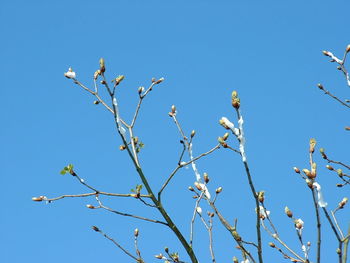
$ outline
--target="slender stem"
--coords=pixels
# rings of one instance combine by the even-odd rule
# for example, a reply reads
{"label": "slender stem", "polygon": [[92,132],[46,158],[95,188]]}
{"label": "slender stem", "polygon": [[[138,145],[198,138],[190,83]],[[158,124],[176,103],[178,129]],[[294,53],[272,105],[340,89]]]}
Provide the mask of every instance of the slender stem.
{"label": "slender stem", "polygon": [[[337,223],[336,222],[335,217],[333,211],[331,211],[331,213],[333,217],[333,219],[334,219],[338,229],[338,231],[337,230],[330,217],[328,212],[324,206],[323,208],[322,208],[324,212],[326,217],[329,222],[334,233],[338,241],[341,242],[342,238],[339,236],[338,232],[340,230],[340,229]],[[341,235],[343,236],[342,233]]]}
{"label": "slender stem", "polygon": [[346,263],[347,262],[347,258],[348,246],[350,235],[350,223],[349,226],[347,236],[345,240],[343,240],[344,245],[343,250],[343,256],[342,261],[343,259],[342,263]]}
{"label": "slender stem", "polygon": [[324,91],[325,94],[328,95],[343,105],[349,108],[350,108],[350,106],[344,102],[334,95],[332,94],[321,85],[318,85],[318,86],[320,90]]}
{"label": "slender stem", "polygon": [[[255,189],[255,188],[249,168],[247,161],[248,160],[242,158],[249,184],[251,191],[255,201],[256,209],[256,231],[258,247],[258,251],[259,263],[263,263],[262,250],[262,240],[261,236],[260,217],[260,207],[259,202],[258,195]],[[243,134],[243,130],[240,130],[240,132],[241,138],[238,137],[239,142],[242,146],[244,144],[242,140],[244,140]],[[238,120],[242,120],[242,116],[239,110],[240,109],[236,109]],[[243,156],[244,152],[241,152],[242,157]]]}
{"label": "slender stem", "polygon": [[101,233],[104,237],[111,241],[120,249],[126,254],[130,257],[137,261],[138,263],[138,259],[125,249],[118,243],[112,238],[108,236],[108,235],[103,232],[98,228],[94,226],[93,229],[97,232]]}
{"label": "slender stem", "polygon": [[[99,195],[113,196],[118,197],[135,197],[135,194],[120,194],[114,193],[100,192],[101,191],[97,192],[87,193],[82,194],[68,195],[70,194],[65,195],[57,196],[59,197],[45,199],[46,201],[51,202],[65,198],[83,197],[85,197],[94,196],[98,194]],[[140,195],[140,197],[149,198],[149,195]]]}
{"label": "slender stem", "polygon": [[317,234],[317,263],[320,263],[321,253],[321,225],[319,211],[317,202],[316,198],[315,194],[316,195],[314,188],[311,189],[313,200],[313,201],[315,209],[316,218]]}

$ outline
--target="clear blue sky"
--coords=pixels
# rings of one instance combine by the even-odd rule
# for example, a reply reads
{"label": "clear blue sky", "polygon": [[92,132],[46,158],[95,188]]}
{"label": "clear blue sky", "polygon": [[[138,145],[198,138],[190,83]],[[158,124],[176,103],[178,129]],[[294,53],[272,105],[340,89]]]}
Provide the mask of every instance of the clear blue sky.
{"label": "clear blue sky", "polygon": [[[94,199],[66,199],[48,205],[31,202],[31,197],[41,195],[53,197],[63,194],[83,193],[87,191],[70,176],[62,176],[58,173],[65,164],[73,163],[80,176],[100,190],[127,194],[139,181],[125,153],[118,150],[120,144],[111,115],[101,107],[93,104],[93,98],[64,78],[63,74],[71,65],[81,81],[90,86],[100,57],[105,57],[109,79],[123,73],[126,77],[118,92],[122,116],[129,120],[137,102],[137,87],[149,85],[151,77],[164,77],[165,81],[150,94],[143,106],[136,133],[146,145],[140,156],[146,174],[156,189],[175,167],[181,149],[177,130],[167,114],[172,104],[177,105],[179,118],[187,135],[195,128],[194,154],[198,155],[214,146],[218,136],[226,132],[217,122],[223,115],[236,122],[230,102],[231,90],[238,90],[241,98],[247,141],[246,150],[257,189],[266,191],[266,203],[284,240],[300,252],[294,227],[282,211],[287,204],[305,222],[304,239],[312,242],[311,260],[315,260],[315,223],[309,191],[293,172],[292,166],[308,167],[308,140],[314,136],[334,159],[347,161],[348,135],[342,127],[349,125],[346,109],[321,93],[315,86],[319,82],[340,96],[349,98],[349,90],[343,77],[320,51],[327,49],[341,55],[349,42],[349,1],[344,1],[158,1],[3,1],[0,10],[1,37],[0,46],[1,59],[0,70],[2,76],[0,114],[3,123],[0,130],[2,203],[1,224],[1,262],[132,262],[108,241],[88,228],[95,224],[133,251],[133,229],[140,228],[140,249],[146,260],[154,262],[153,256],[167,246],[188,260],[178,243],[166,228],[97,210],[89,210],[84,205],[94,203]],[[225,187],[217,204],[231,223],[237,217],[240,233],[249,240],[254,240],[254,206],[239,157],[223,149],[197,163],[200,173],[207,172],[211,178],[210,189]],[[180,171],[165,196],[165,204],[187,238],[194,201],[186,188],[195,181],[192,170]],[[331,209],[348,193],[350,188],[338,189],[334,185],[339,181],[323,168],[325,164],[317,155],[319,179]],[[228,234],[216,220],[214,230],[214,247],[218,262],[229,262],[233,256],[240,256]],[[138,210],[141,215],[153,215],[135,200],[102,198],[107,204],[123,213]],[[335,261],[336,241],[323,217],[323,262]],[[197,237],[193,246],[202,262],[209,262],[207,234],[198,220],[196,225]],[[265,245],[265,262],[283,262],[282,256]],[[349,209],[340,212],[343,230],[349,221]],[[272,240],[264,233],[264,244]]]}

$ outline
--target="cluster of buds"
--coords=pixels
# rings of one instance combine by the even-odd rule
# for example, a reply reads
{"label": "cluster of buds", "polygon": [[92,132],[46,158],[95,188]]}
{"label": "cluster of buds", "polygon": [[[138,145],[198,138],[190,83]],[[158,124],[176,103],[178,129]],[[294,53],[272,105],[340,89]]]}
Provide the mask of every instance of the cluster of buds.
{"label": "cluster of buds", "polygon": [[48,199],[47,198],[46,196],[40,196],[38,197],[34,197],[33,196],[32,201],[40,202]]}
{"label": "cluster of buds", "polygon": [[338,203],[338,208],[341,209],[343,209],[347,202],[348,202],[348,198],[346,197],[345,196],[339,204]]}
{"label": "cluster of buds", "polygon": [[316,163],[313,163],[312,167],[313,166],[311,171],[307,169],[306,168],[302,170],[307,177],[311,180],[315,178],[316,176]]}
{"label": "cluster of buds", "polygon": [[239,109],[240,105],[240,98],[239,100],[237,91],[233,91],[232,93],[231,100],[232,105],[235,109]]}
{"label": "cluster of buds", "polygon": [[172,105],[171,107],[171,111],[168,113],[170,117],[174,117],[176,114],[176,109],[175,105]]}

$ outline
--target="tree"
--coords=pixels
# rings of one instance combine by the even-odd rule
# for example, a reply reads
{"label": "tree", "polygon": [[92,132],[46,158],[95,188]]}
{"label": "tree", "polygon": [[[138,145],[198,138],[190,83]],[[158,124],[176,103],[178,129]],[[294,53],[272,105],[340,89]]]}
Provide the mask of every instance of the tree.
{"label": "tree", "polygon": [[[257,189],[254,183],[254,177],[251,173],[245,147],[244,119],[241,109],[242,104],[237,91],[233,91],[231,95],[231,104],[236,114],[236,125],[224,116],[219,120],[219,124],[225,129],[225,133],[218,137],[217,144],[205,152],[197,156],[193,155],[193,141],[196,135],[194,129],[190,134],[186,134],[178,118],[178,113],[174,104],[170,109],[169,115],[174,122],[181,136],[180,144],[181,148],[176,168],[171,172],[158,189],[153,186],[151,177],[144,172],[142,162],[139,157],[145,145],[135,133],[135,128],[143,101],[155,88],[163,82],[163,78],[157,79],[153,78],[148,88],[139,87],[137,91],[139,99],[132,120],[128,122],[121,116],[116,92],[124,79],[124,75],[119,75],[110,82],[106,77],[106,68],[105,61],[101,57],[99,69],[93,75],[93,89],[79,81],[75,72],[71,68],[63,75],[96,98],[93,104],[101,104],[112,114],[116,129],[121,141],[120,152],[129,156],[132,164],[141,183],[136,185],[129,193],[114,193],[103,191],[91,185],[82,179],[72,164],[65,166],[61,172],[62,175],[70,174],[81,184],[91,191],[83,194],[67,194],[52,198],[44,196],[33,197],[33,201],[45,201],[49,203],[68,197],[95,197],[97,204],[87,204],[88,209],[103,209],[116,214],[165,226],[174,234],[188,255],[183,256],[167,247],[155,257],[166,262],[199,262],[198,253],[193,249],[194,225],[196,220],[201,221],[209,236],[209,249],[212,262],[216,262],[212,232],[214,219],[218,217],[218,222],[229,232],[242,256],[240,260],[236,257],[232,258],[234,262],[264,262],[263,244],[268,238],[263,237],[263,232],[267,233],[272,241],[267,244],[286,259],[293,262],[321,262],[322,240],[322,234],[321,216],[326,219],[335,236],[338,243],[336,252],[339,263],[345,263],[347,259],[348,244],[350,236],[350,227],[346,234],[338,223],[336,214],[345,207],[348,200],[345,196],[332,211],[328,208],[328,204],[324,199],[318,179],[318,171],[315,153],[317,146],[316,140],[312,138],[309,143],[309,168],[300,169],[294,166],[294,170],[310,190],[315,215],[317,243],[313,245],[303,236],[304,222],[301,218],[295,217],[291,209],[285,206],[285,214],[289,218],[296,231],[297,238],[300,243],[298,251],[290,247],[286,240],[282,238],[270,214],[272,210],[265,200],[265,191]],[[241,159],[250,191],[247,195],[254,201],[255,217],[255,241],[248,240],[238,227],[239,218],[230,223],[231,219],[225,218],[225,211],[217,206],[223,187],[219,186],[214,190],[209,183],[210,179],[208,174],[199,172],[196,165],[199,160],[219,150],[224,150]],[[194,194],[194,207],[189,238],[185,237],[184,233],[173,219],[170,210],[164,205],[163,196],[165,191],[171,190],[170,186],[180,170],[190,166],[196,178],[193,185],[187,189]],[[140,216],[136,211],[132,214],[118,211],[108,206],[101,200],[102,195],[112,198],[123,197],[134,198],[150,209],[155,210],[161,216],[161,220]],[[319,148],[321,157],[328,163],[326,167],[330,171],[335,173],[341,180],[336,187],[347,187],[350,183],[350,176],[347,171],[350,170],[350,166],[343,162],[330,159],[323,148]],[[146,262],[138,246],[139,229],[134,229],[135,252],[131,252],[97,226],[91,228],[111,241],[126,254],[136,262]],[[327,50],[322,53],[331,58],[331,62],[337,62],[339,70],[343,73],[349,87],[350,83],[349,74],[345,66],[346,57],[350,50],[350,45],[348,45],[341,60]],[[349,101],[340,99],[318,84],[318,88],[349,109]],[[211,209],[206,213],[202,212],[204,204]],[[102,95],[105,91],[107,99]],[[311,253],[314,249],[315,255]]]}

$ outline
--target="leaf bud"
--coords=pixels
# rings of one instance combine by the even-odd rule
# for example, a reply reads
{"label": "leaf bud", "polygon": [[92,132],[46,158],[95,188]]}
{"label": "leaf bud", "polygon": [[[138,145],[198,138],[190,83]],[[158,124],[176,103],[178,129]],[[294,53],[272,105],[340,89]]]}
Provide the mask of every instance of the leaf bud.
{"label": "leaf bud", "polygon": [[99,228],[95,226],[92,226],[92,229],[97,232],[100,232]]}
{"label": "leaf bud", "polygon": [[350,44],[348,45],[347,45],[346,49],[346,53],[349,53],[350,51]]}
{"label": "leaf bud", "polygon": [[274,243],[273,242],[269,242],[269,246],[273,248],[275,248],[276,247]]}
{"label": "leaf bud", "polygon": [[322,53],[326,56],[330,56],[329,51],[324,51],[326,50],[322,51]]}
{"label": "leaf bud", "polygon": [[265,192],[264,191],[260,191],[258,194],[258,198],[259,202],[263,203],[265,198],[264,196]]}
{"label": "leaf bud", "polygon": [[124,145],[120,145],[119,147],[119,151],[120,150],[122,151],[126,149],[126,146]]}
{"label": "leaf bud", "polygon": [[337,248],[336,251],[337,254],[340,255],[342,254],[342,252],[340,248]]}
{"label": "leaf bud", "polygon": [[96,99],[93,103],[96,105],[98,105],[100,102],[97,100]]}
{"label": "leaf bud", "polygon": [[293,167],[294,171],[299,174],[300,174],[300,169],[296,167]]}
{"label": "leaf bud", "polygon": [[240,99],[238,98],[234,98],[233,100],[232,98],[231,104],[232,102],[232,106],[236,109],[239,109],[240,105]]}
{"label": "leaf bud", "polygon": [[154,82],[155,84],[159,84],[164,81],[164,78],[163,77]]}
{"label": "leaf bud", "polygon": [[154,256],[158,259],[162,259],[163,257],[163,256],[160,252],[160,254]]}
{"label": "leaf bud", "polygon": [[342,169],[337,169],[337,172],[338,176],[342,177],[343,175]]}
{"label": "leaf bud", "polygon": [[318,83],[317,85],[319,89],[323,90],[324,88],[322,84]]}
{"label": "leaf bud", "polygon": [[99,68],[96,72],[95,70],[94,76],[94,80],[97,80],[98,76],[101,75],[101,71]]}
{"label": "leaf bud", "polygon": [[348,198],[346,197],[344,197],[340,203],[338,205],[339,209],[343,209],[347,202],[348,202]]}
{"label": "leaf bud", "polygon": [[138,237],[139,233],[139,229],[137,227],[134,231],[134,236],[137,237]]}
{"label": "leaf bud", "polygon": [[233,263],[238,263],[239,262],[237,258],[238,257],[233,257]]}
{"label": "leaf bud", "polygon": [[218,187],[215,192],[217,193],[215,194],[217,194],[221,193],[223,188],[222,187]]}
{"label": "leaf bud", "polygon": [[314,153],[314,151],[316,144],[316,140],[313,138],[311,138],[309,143],[310,145],[309,151],[310,153]]}
{"label": "leaf bud", "polygon": [[175,105],[172,105],[171,108],[171,113],[174,114],[176,113],[176,109]]}
{"label": "leaf bud", "polygon": [[95,206],[91,205],[92,204],[87,204],[86,207],[90,209],[95,209]]}
{"label": "leaf bud", "polygon": [[105,62],[103,58],[100,58],[99,62],[100,64],[100,69],[101,73],[104,73],[105,71]]}
{"label": "leaf bud", "polygon": [[222,138],[225,142],[228,138],[229,136],[229,133],[225,133]]}
{"label": "leaf bud", "polygon": [[191,185],[190,187],[189,185],[188,190],[193,192],[194,190],[194,189]]}
{"label": "leaf bud", "polygon": [[142,94],[140,93],[144,92],[144,87],[140,86],[138,89],[138,94]]}
{"label": "leaf bud", "polygon": [[192,139],[194,137],[196,133],[195,130],[192,130],[191,135],[190,135]]}
{"label": "leaf bud", "polygon": [[323,159],[327,159],[327,156],[326,156],[324,148],[320,148],[320,152],[322,156]]}
{"label": "leaf bud", "polygon": [[33,196],[32,201],[40,202],[46,199],[46,197],[44,196],[40,196],[38,197],[34,197]]}
{"label": "leaf bud", "polygon": [[204,190],[203,189],[200,183],[196,182],[194,184],[196,188],[200,191]]}
{"label": "leaf bud", "polygon": [[341,187],[343,187],[343,184],[336,184],[336,186],[340,188]]}
{"label": "leaf bud", "polygon": [[335,169],[330,165],[326,165],[326,167],[327,169],[332,171],[333,170]]}
{"label": "leaf bud", "polygon": [[206,173],[203,174],[204,182],[207,183],[208,183],[210,179],[209,178],[208,174]]}
{"label": "leaf bud", "polygon": [[291,210],[286,206],[285,209],[285,214],[290,218],[294,217],[293,216],[293,214]]}

